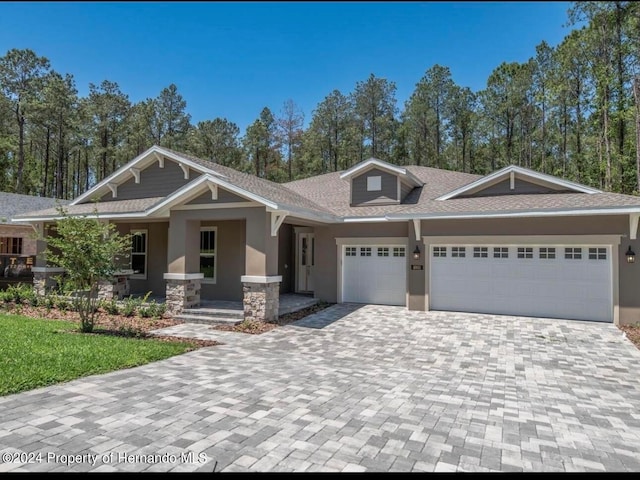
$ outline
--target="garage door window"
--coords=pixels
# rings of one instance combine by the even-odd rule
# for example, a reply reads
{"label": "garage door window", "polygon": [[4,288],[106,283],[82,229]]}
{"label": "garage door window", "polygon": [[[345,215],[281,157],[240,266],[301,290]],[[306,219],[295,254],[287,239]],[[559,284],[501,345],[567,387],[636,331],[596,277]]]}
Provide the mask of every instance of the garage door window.
{"label": "garage door window", "polygon": [[566,248],[565,249],[565,259],[581,259],[582,257],[582,248],[578,248],[568,247]]}
{"label": "garage door window", "polygon": [[388,257],[389,255],[389,248],[387,247],[381,247],[377,249],[377,255],[380,257]]}
{"label": "garage door window", "polygon": [[466,248],[464,247],[452,247],[452,257],[457,257],[462,258],[466,256]]}
{"label": "garage door window", "polygon": [[556,250],[555,248],[545,247],[541,247],[539,250],[539,258],[542,259],[555,259],[556,257]]}
{"label": "garage door window", "polygon": [[494,258],[508,258],[508,247],[494,247],[493,251],[494,255],[493,253]]}
{"label": "garage door window", "polygon": [[517,256],[517,258],[522,259],[532,259],[533,257],[533,248],[529,247],[518,247]]}
{"label": "garage door window", "polygon": [[355,247],[346,247],[346,250],[345,255],[349,257],[350,256],[356,256],[357,254],[357,248]]}
{"label": "garage door window", "polygon": [[393,256],[396,257],[405,257],[405,248],[403,247],[394,247],[393,250]]}
{"label": "garage door window", "polygon": [[606,248],[589,248],[589,259],[592,260],[606,260]]}
{"label": "garage door window", "polygon": [[371,247],[361,247],[360,250],[360,256],[364,256],[369,257],[371,256],[371,251],[372,251]]}
{"label": "garage door window", "polygon": [[488,248],[486,247],[474,247],[473,256],[475,258],[488,258]]}
{"label": "garage door window", "polygon": [[434,247],[433,252],[433,256],[436,257],[446,257],[446,253],[447,249],[446,247]]}

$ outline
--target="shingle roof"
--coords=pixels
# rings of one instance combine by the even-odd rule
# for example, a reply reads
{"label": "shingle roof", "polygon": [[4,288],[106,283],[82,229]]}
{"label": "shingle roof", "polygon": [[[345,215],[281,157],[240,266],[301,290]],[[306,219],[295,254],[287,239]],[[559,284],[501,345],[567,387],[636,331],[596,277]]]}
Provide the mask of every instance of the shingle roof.
{"label": "shingle roof", "polygon": [[70,202],[67,200],[62,200],[46,197],[41,197],[4,192],[0,192],[0,224],[7,224],[14,217],[20,214],[36,210],[53,208],[55,211],[55,205],[65,205]]}
{"label": "shingle roof", "polygon": [[[76,205],[66,205],[65,209],[69,214],[84,215],[92,214],[96,208],[99,214],[115,214],[143,212],[166,198],[164,197],[153,197],[148,198],[102,202],[93,202]],[[22,216],[34,217],[36,218],[43,217],[56,217],[59,213],[56,208],[48,208],[43,210],[31,211]],[[14,218],[21,218],[19,216]]]}

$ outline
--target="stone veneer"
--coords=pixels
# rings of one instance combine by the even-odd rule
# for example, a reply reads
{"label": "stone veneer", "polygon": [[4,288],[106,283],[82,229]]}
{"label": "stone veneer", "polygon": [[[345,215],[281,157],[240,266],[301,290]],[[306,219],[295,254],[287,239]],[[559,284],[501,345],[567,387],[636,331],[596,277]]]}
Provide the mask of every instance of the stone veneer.
{"label": "stone veneer", "polygon": [[130,289],[129,276],[132,274],[123,272],[121,273],[117,273],[109,280],[100,281],[98,293],[98,297],[105,300],[118,299],[122,299],[130,294]]}
{"label": "stone veneer", "polygon": [[64,274],[64,269],[55,267],[32,267],[33,275],[33,286],[37,295],[44,296],[56,287],[58,283],[55,277]]}
{"label": "stone veneer", "polygon": [[[179,313],[184,309],[196,307],[200,305],[200,297],[202,274],[184,275],[188,278],[172,278],[172,274],[165,274],[165,279],[167,283],[166,288],[166,298],[165,300],[167,311],[174,315]],[[199,276],[199,278],[190,278],[193,276]]]}
{"label": "stone veneer", "polygon": [[247,281],[243,281],[243,291],[244,319],[248,321],[274,321],[278,319],[279,303],[279,281],[272,281],[267,283]]}

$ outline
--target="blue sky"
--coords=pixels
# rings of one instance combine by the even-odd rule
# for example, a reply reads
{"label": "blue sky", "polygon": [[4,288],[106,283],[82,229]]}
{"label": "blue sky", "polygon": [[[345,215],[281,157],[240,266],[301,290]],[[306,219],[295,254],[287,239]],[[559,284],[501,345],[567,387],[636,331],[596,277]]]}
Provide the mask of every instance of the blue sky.
{"label": "blue sky", "polygon": [[2,2],[0,6],[0,56],[11,48],[29,48],[48,58],[57,72],[73,74],[80,94],[86,95],[89,84],[107,79],[117,82],[133,102],[157,96],[161,89],[174,82],[187,102],[187,110],[195,122],[220,116],[237,123],[242,131],[255,120],[264,106],[279,114],[285,100],[291,98],[303,109],[307,123],[316,105],[335,88],[348,93],[371,73],[396,82],[399,108],[403,105],[426,70],[435,64],[448,66],[456,83],[476,91],[484,88],[490,72],[503,61],[525,61],[535,54],[535,48],[543,39],[555,47],[570,30],[566,27],[569,2],[320,2],[280,3],[228,2],[14,3]]}

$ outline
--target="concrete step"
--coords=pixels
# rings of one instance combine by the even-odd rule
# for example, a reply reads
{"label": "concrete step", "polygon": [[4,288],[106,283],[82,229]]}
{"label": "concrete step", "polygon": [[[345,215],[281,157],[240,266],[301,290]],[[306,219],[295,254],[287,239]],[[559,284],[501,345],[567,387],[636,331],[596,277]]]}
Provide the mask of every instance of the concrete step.
{"label": "concrete step", "polygon": [[184,309],[181,313],[185,315],[190,315],[212,317],[218,317],[232,319],[244,319],[244,311],[237,309],[231,309],[211,308],[200,307],[196,308]]}
{"label": "concrete step", "polygon": [[236,325],[242,322],[244,318],[232,318],[215,316],[205,315],[197,314],[199,315],[188,314],[182,313],[173,317],[175,320],[179,320],[188,323],[194,323],[212,325]]}

